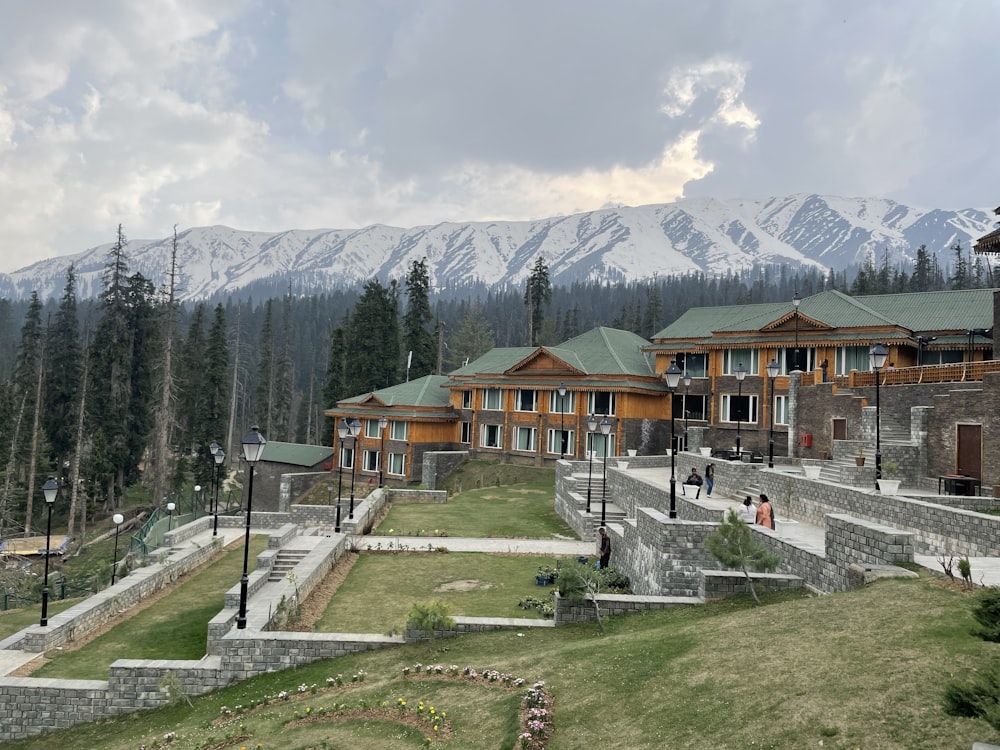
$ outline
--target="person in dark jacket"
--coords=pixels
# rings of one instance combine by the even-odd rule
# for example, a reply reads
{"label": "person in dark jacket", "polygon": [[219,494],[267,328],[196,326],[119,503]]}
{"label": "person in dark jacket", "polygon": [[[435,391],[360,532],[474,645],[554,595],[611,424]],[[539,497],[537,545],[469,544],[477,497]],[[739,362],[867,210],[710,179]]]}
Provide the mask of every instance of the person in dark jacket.
{"label": "person in dark jacket", "polygon": [[604,527],[599,527],[599,565],[601,569],[608,568],[610,563],[611,545],[611,541]]}

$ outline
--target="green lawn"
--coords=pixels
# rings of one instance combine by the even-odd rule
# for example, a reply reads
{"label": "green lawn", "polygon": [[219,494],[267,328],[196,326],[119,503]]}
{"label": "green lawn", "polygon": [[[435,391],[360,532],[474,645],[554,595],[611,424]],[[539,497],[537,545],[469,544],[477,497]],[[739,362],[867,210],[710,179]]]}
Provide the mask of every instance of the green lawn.
{"label": "green lawn", "polygon": [[578,538],[554,511],[554,484],[547,481],[500,487],[490,487],[468,491],[451,497],[444,503],[394,502],[388,513],[372,533],[376,535],[480,537],[507,538]]}
{"label": "green lawn", "polygon": [[[0,612],[0,640],[20,631],[27,627],[40,622],[41,607],[39,603],[32,606]],[[50,619],[56,614],[71,607],[80,601],[80,598],[61,600],[54,600],[50,598],[48,606],[48,615]]]}
{"label": "green lawn", "polygon": [[525,597],[543,598],[551,595],[551,587],[537,587],[534,581],[538,566],[555,566],[555,557],[474,553],[453,553],[441,554],[428,552],[376,553],[365,552],[360,557],[329,603],[325,613],[315,625],[313,630],[323,632],[356,632],[371,633],[402,632],[411,606],[417,601],[440,600],[452,605],[451,614],[465,616],[531,618],[540,617],[537,610],[518,609],[518,602]]}
{"label": "green lawn", "polygon": [[[51,659],[31,676],[69,679],[107,679],[109,666],[117,659],[200,659],[205,655],[207,642],[207,623],[222,610],[225,591],[239,582],[242,571],[243,549],[242,545],[228,551],[204,568],[184,578],[165,596],[149,607],[126,619],[81,648],[67,651],[47,652]],[[250,561],[267,547],[267,537],[251,536]]]}
{"label": "green lawn", "polygon": [[[347,747],[358,750],[421,748],[425,731],[359,710],[403,697],[411,709],[420,700],[448,714],[450,735],[430,747],[508,749],[517,746],[517,695],[487,686],[432,678],[400,678],[402,668],[418,662],[500,669],[530,681],[544,680],[554,696],[555,733],[549,750],[755,748],[845,750],[934,750],[971,747],[974,742],[1000,743],[1000,734],[982,721],[948,716],[942,710],[941,694],[948,681],[969,675],[997,659],[996,646],[972,637],[971,599],[920,580],[890,580],[848,593],[821,597],[767,596],[763,608],[743,599],[678,610],[612,618],[602,636],[595,624],[471,635],[352,656],[267,675],[176,706],[5,744],[5,750],[91,750],[134,750],[142,744],[154,748],[166,732],[177,731],[176,748],[222,747],[300,750]],[[222,706],[250,705],[285,690],[293,700],[271,704],[228,722],[217,723]],[[340,704],[357,708],[353,718],[294,723],[295,718]],[[327,691],[326,678],[344,675],[347,685]],[[349,682],[360,669],[368,673],[363,682]]]}

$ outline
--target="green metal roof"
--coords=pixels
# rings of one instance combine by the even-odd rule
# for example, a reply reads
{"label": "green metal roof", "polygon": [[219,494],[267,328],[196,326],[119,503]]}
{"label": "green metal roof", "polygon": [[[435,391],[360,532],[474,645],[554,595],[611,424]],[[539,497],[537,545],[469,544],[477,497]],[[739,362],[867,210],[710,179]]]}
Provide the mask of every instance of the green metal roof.
{"label": "green metal roof", "polygon": [[864,296],[856,298],[896,323],[912,331],[961,331],[979,328],[993,328],[993,289],[975,289],[950,291]]}
{"label": "green metal roof", "polygon": [[352,404],[361,403],[371,399],[376,399],[389,406],[403,406],[432,408],[449,407],[449,391],[445,387],[449,381],[448,376],[429,375],[408,382],[392,386],[359,396],[341,400],[338,404]]}
{"label": "green metal roof", "polygon": [[621,375],[656,376],[652,361],[642,350],[649,345],[649,341],[629,331],[605,327],[596,327],[555,347],[545,347],[546,351],[572,365],[588,375]]}
{"label": "green metal roof", "polygon": [[332,447],[300,444],[275,441],[268,441],[265,445],[262,453],[261,460],[274,463],[281,463],[306,467],[318,465],[331,457],[333,453]]}
{"label": "green metal roof", "polygon": [[505,347],[492,349],[475,360],[449,373],[450,376],[474,375],[480,373],[498,373],[505,372],[537,350],[535,347]]}

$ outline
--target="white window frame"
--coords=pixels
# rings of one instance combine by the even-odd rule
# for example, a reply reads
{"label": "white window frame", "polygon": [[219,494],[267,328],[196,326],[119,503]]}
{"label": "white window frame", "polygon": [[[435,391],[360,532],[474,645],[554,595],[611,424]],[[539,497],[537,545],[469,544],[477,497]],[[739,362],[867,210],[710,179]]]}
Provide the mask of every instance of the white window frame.
{"label": "white window frame", "polygon": [[789,398],[788,395],[775,395],[773,408],[774,420],[774,424],[786,426],[789,424],[788,417]]}
{"label": "white window frame", "polygon": [[484,388],[482,392],[482,410],[487,411],[503,411],[503,390],[498,388]]}
{"label": "white window frame", "polygon": [[[605,436],[599,429],[595,432],[588,432],[586,442],[586,446],[588,454],[593,452],[593,459],[602,459],[606,456],[613,456],[617,455],[616,448],[616,434],[612,432]],[[600,451],[598,451],[598,446],[600,446]],[[607,446],[607,452],[604,451]]]}
{"label": "white window frame", "polygon": [[[587,394],[588,398],[588,414],[599,416],[616,416],[616,393],[612,391],[592,391]],[[597,398],[598,394],[607,395],[607,411],[597,408]]]}
{"label": "white window frame", "polygon": [[387,474],[398,476],[405,476],[406,472],[406,453],[391,453],[388,455],[387,470]]}
{"label": "white window frame", "polygon": [[364,423],[364,436],[367,438],[379,439],[381,437],[379,427],[379,419],[366,419]]}
{"label": "white window frame", "polygon": [[760,350],[756,348],[749,349],[731,349],[723,350],[723,375],[735,375],[735,369],[741,363],[749,375],[759,375]]}
{"label": "white window frame", "polygon": [[538,392],[534,389],[516,389],[514,399],[514,410],[518,412],[538,412]]}
{"label": "white window frame", "polygon": [[[870,347],[866,346],[846,346],[836,348],[835,353],[834,374],[839,375],[848,375],[851,370],[870,371],[870,360],[869,353]],[[848,363],[848,351],[857,356],[852,356]]]}
{"label": "white window frame", "polygon": [[472,440],[472,422],[461,422],[461,437],[460,442],[464,444],[471,444]]}
{"label": "white window frame", "polygon": [[381,451],[365,449],[363,452],[363,471],[375,472],[379,471],[380,458]]}
{"label": "white window frame", "polygon": [[[537,428],[531,427],[515,426],[512,445],[512,450],[526,452],[537,452]],[[523,441],[526,445],[522,446]]]}
{"label": "white window frame", "polygon": [[[567,455],[572,456],[576,438],[574,430],[570,429],[563,430],[558,428],[552,429],[547,430],[547,453],[553,455]],[[565,433],[565,450],[560,450],[560,435]]]}
{"label": "white window frame", "polygon": [[722,394],[720,407],[721,415],[721,421],[737,424],[737,420],[730,418],[731,400],[739,397],[749,399],[748,404],[748,409],[750,413],[750,417],[746,420],[742,420],[742,424],[757,424],[759,419],[758,402],[758,395],[750,393],[741,395],[737,393]]}
{"label": "white window frame", "polygon": [[703,378],[708,377],[708,354],[704,352],[680,352],[675,354],[676,363],[681,370],[688,373],[691,378]]}
{"label": "white window frame", "polygon": [[471,409],[473,401],[473,391],[470,389],[462,391],[462,408],[467,409]]}
{"label": "white window frame", "polygon": [[[484,424],[480,424],[480,447],[494,449],[503,449],[503,425],[495,424]],[[491,444],[486,440],[491,435],[496,437],[496,444]]]}
{"label": "white window frame", "polygon": [[339,466],[342,468],[353,468],[355,451],[353,446],[342,445],[341,448],[340,462]]}
{"label": "white window frame", "polygon": [[391,440],[404,441],[408,439],[408,422],[400,420],[390,420],[387,426],[389,432],[387,437]]}
{"label": "white window frame", "polygon": [[[574,414],[576,410],[576,393],[568,390],[564,397],[560,397],[558,391],[551,391],[549,397],[549,404],[548,409],[550,414]],[[560,409],[560,402],[562,402],[562,409]]]}

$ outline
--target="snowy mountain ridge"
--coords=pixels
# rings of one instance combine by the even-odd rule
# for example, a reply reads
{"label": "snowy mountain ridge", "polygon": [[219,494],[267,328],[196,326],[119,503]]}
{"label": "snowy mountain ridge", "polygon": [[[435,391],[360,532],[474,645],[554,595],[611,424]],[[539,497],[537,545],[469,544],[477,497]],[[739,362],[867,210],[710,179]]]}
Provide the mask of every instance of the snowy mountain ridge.
{"label": "snowy mountain ridge", "polygon": [[[993,215],[985,209],[948,210],[915,208],[882,198],[851,198],[804,194],[756,200],[693,198],[666,204],[612,208],[533,221],[453,222],[409,228],[374,225],[358,229],[289,230],[278,233],[246,231],[219,226],[191,228],[177,234],[182,299],[203,299],[219,293],[236,295],[258,280],[280,280],[299,294],[353,286],[372,278],[403,278],[412,261],[426,258],[432,285],[439,288],[478,281],[488,285],[522,284],[538,256],[544,257],[554,285],[586,280],[621,282],[692,273],[723,274],[765,264],[842,269],[888,249],[891,263],[912,261],[917,247],[923,243],[935,254],[947,253],[957,240],[966,248],[992,228]],[[70,256],[48,259],[9,274],[0,274],[0,296],[21,300],[36,290],[43,299],[61,296],[69,263],[74,263],[79,299],[95,296],[102,290],[101,277],[111,242]],[[172,237],[128,241],[129,272],[139,272],[161,287],[168,271]]]}

